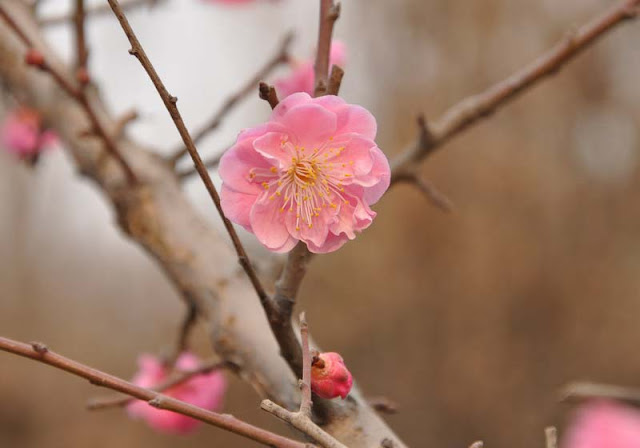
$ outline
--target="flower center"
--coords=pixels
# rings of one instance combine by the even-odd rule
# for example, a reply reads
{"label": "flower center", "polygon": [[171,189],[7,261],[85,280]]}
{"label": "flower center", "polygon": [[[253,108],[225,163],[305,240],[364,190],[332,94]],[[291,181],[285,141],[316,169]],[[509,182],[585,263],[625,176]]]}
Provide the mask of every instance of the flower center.
{"label": "flower center", "polygon": [[277,198],[281,201],[279,209],[281,213],[295,213],[297,231],[303,225],[312,228],[314,219],[320,216],[321,211],[327,207],[336,209],[340,201],[348,203],[344,196],[344,189],[343,182],[352,175],[349,169],[354,162],[341,160],[339,164],[331,160],[342,152],[345,148],[327,148],[315,149],[310,153],[303,147],[294,146],[288,142],[283,142],[282,148],[291,154],[290,164],[281,170],[273,166],[269,170],[262,168],[252,168],[249,172],[249,180],[253,182],[259,182],[267,193],[268,200],[273,201]]}

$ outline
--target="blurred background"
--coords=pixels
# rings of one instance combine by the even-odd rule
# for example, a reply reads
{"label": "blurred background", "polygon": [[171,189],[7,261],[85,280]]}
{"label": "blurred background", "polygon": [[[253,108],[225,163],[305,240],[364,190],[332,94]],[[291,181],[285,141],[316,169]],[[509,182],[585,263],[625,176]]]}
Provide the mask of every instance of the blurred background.
{"label": "blurred background", "polygon": [[[363,388],[370,396],[385,396],[397,403],[401,411],[387,420],[409,446],[465,447],[478,438],[491,447],[542,447],[545,425],[562,425],[571,407],[558,402],[558,389],[569,380],[588,379],[640,387],[640,217],[639,196],[640,106],[640,22],[621,26],[556,75],[438,151],[424,164],[423,173],[455,203],[455,213],[447,215],[434,208],[412,187],[397,186],[375,207],[379,214],[372,228],[338,252],[316,258],[302,288],[300,308],[307,310],[315,338],[326,350],[340,351]],[[131,378],[139,352],[161,353],[172,345],[184,311],[177,294],[155,264],[115,228],[113,213],[94,186],[78,176],[66,153],[60,149],[46,154],[33,171],[0,152],[0,334],[20,340],[42,340],[61,353],[116,375]],[[616,2],[609,0],[348,0],[335,33],[349,48],[342,96],[366,107],[379,119],[379,146],[391,157],[414,138],[416,114],[437,117],[457,101],[496,82],[531,61],[572,29]],[[304,59],[313,52],[317,26],[317,1],[288,0],[238,7],[208,4],[198,0],[169,0],[164,6],[130,13],[133,25],[191,127],[199,125],[273,53],[286,29],[297,31],[293,54]],[[254,447],[252,443],[207,426],[189,438],[160,435],[116,410],[89,414],[84,407],[87,400],[105,392],[52,368],[0,353],[0,447]],[[117,112],[135,106],[143,117],[131,128],[133,137],[169,152],[180,140],[145,74],[127,52],[128,46],[116,21],[108,16],[90,21],[91,69],[112,109]],[[226,147],[241,128],[256,124],[268,116],[268,107],[255,96],[247,99],[199,149],[208,156]],[[257,424],[284,431],[284,426],[258,411],[259,398],[244,384],[232,378],[225,410]],[[186,185],[192,199],[210,220],[220,226],[202,185],[195,180]],[[62,55],[71,55],[70,29],[58,26],[46,32]],[[44,0],[42,15],[68,10],[72,1]],[[244,235],[253,253],[264,255],[250,236]],[[195,335],[196,346],[206,347],[203,334]]]}

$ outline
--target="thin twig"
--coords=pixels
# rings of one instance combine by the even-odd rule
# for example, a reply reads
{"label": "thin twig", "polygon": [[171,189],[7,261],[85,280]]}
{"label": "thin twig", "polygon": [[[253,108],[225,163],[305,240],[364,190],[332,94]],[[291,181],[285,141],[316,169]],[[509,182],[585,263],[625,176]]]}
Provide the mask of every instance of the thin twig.
{"label": "thin twig", "polygon": [[415,171],[408,171],[399,176],[397,182],[403,182],[414,185],[424,196],[433,205],[445,213],[450,213],[454,211],[454,206],[451,200],[446,195],[441,192],[430,182],[422,177]]}
{"label": "thin twig", "polygon": [[466,129],[486,118],[510,100],[531,88],[543,79],[555,73],[566,63],[594,42],[616,26],[637,16],[640,0],[625,0],[612,7],[590,22],[579,28],[523,69],[482,92],[462,100],[445,112],[441,118],[428,124],[428,136],[426,140],[422,128],[416,141],[393,161],[391,181],[392,185],[399,181],[404,171],[412,169],[436,149]]}
{"label": "thin twig", "polygon": [[566,385],[561,392],[561,401],[580,401],[590,399],[607,399],[620,401],[640,407],[640,389],[614,385],[586,382],[576,382]]}
{"label": "thin twig", "polygon": [[[169,389],[182,384],[196,376],[210,373],[214,371],[228,367],[228,362],[213,361],[205,363],[198,368],[186,371],[177,371],[160,384],[150,389],[157,392],[163,392]],[[116,396],[112,397],[96,398],[91,400],[87,405],[87,410],[101,410],[116,407],[124,407],[137,399],[129,396]]]}
{"label": "thin twig", "polygon": [[272,86],[264,82],[259,82],[259,97],[264,100],[268,102],[272,110],[276,108],[275,107],[279,104],[279,101],[275,87]]}
{"label": "thin twig", "polygon": [[558,445],[557,430],[555,427],[551,426],[546,428],[545,429],[545,436],[546,448],[558,448]]}
{"label": "thin twig", "polygon": [[86,73],[87,69],[88,55],[88,51],[86,42],[85,25],[86,12],[85,11],[85,0],[76,0],[75,3],[74,23],[76,50],[76,67],[78,75],[83,72]]}
{"label": "thin twig", "polygon": [[159,393],[155,391],[137,386],[119,378],[80,363],[53,352],[41,343],[26,344],[6,338],[0,336],[0,350],[8,352],[46,364],[86,379],[94,385],[111,389],[148,402],[153,406],[185,415],[245,437],[268,446],[274,446],[286,448],[305,448],[305,444],[270,432],[261,428],[256,427],[227,414],[218,414]]}
{"label": "thin twig", "polygon": [[[73,15],[68,13],[63,13],[58,15],[42,18],[37,22],[42,26],[52,26],[68,24],[73,21]],[[121,5],[124,10],[130,10],[147,5],[150,7],[154,7],[165,0],[122,0]],[[107,4],[96,4],[98,5],[93,5],[86,8],[86,15],[89,17],[94,17],[104,15],[111,14],[111,10]]]}
{"label": "thin twig", "polygon": [[340,67],[336,65],[332,65],[331,71],[328,83],[327,94],[332,95],[338,95],[344,75],[344,70]]}
{"label": "thin twig", "polygon": [[300,335],[302,343],[302,354],[304,365],[302,371],[302,377],[300,384],[302,395],[300,407],[297,412],[292,412],[278,405],[270,400],[264,400],[261,404],[261,408],[284,421],[300,431],[325,448],[348,448],[311,421],[311,409],[312,405],[311,396],[311,356],[309,348],[308,326],[304,311],[300,316]]}
{"label": "thin twig", "polygon": [[[123,157],[116,144],[99,119],[84,89],[76,86],[69,81],[66,76],[59,71],[54,67],[47,63],[43,56],[43,63],[38,66],[41,70],[48,72],[62,89],[79,103],[85,111],[96,134],[104,141],[107,152],[111,154],[121,166],[129,183],[133,185],[137,183],[137,177]],[[29,49],[34,49],[35,47],[32,41],[26,33],[13,19],[0,4],[0,15],[10,27],[20,38]]]}
{"label": "thin twig", "polygon": [[276,284],[276,288],[273,300],[273,313],[269,317],[272,327],[276,328],[275,335],[281,349],[281,354],[292,368],[298,378],[303,374],[303,361],[301,347],[295,334],[292,324],[292,317],[298,291],[306,273],[308,263],[312,259],[312,254],[304,243],[300,242],[289,253],[283,270]]}
{"label": "thin twig", "polygon": [[302,378],[300,386],[302,394],[300,408],[299,412],[309,418],[311,418],[312,403],[311,388],[311,359],[309,347],[309,343],[308,324],[306,320],[306,316],[303,311],[300,315],[300,329],[302,352],[303,361]]}
{"label": "thin twig", "polygon": [[320,0],[320,8],[319,23],[318,40],[316,56],[314,67],[315,80],[314,85],[314,96],[321,96],[327,93],[328,86],[329,65],[332,36],[335,23],[339,17],[340,13],[340,3],[335,4],[333,0]]}
{"label": "thin twig", "polygon": [[[233,145],[228,145],[225,150],[220,151],[214,156],[207,160],[203,161],[204,166],[208,169],[216,168],[227,149]],[[196,174],[197,174],[197,170],[193,167],[191,167],[181,171],[177,171],[176,174],[179,179],[184,180]]]}
{"label": "thin twig", "polygon": [[130,109],[124,113],[115,121],[112,133],[114,139],[118,139],[122,137],[127,126],[129,124],[139,118],[138,112],[134,109]]}
{"label": "thin twig", "polygon": [[198,309],[195,303],[189,302],[187,305],[187,312],[182,322],[180,329],[176,346],[169,363],[173,366],[180,354],[188,349],[188,342],[191,332],[197,321],[198,315]]}
{"label": "thin twig", "polygon": [[370,406],[378,412],[382,414],[393,415],[398,413],[399,407],[397,403],[386,397],[372,397],[367,399]]}
{"label": "thin twig", "polygon": [[[286,63],[289,59],[289,48],[294,37],[294,32],[289,32],[284,37],[275,54],[258,70],[254,76],[243,85],[235,93],[225,100],[221,107],[214,113],[209,122],[193,133],[192,139],[196,145],[205,137],[210,133],[219,127],[223,120],[232,109],[244,98],[255,91],[255,87],[277,67],[282,63]],[[175,165],[181,158],[188,154],[188,150],[184,147],[175,151],[170,158],[171,162]]]}
{"label": "thin twig", "polygon": [[169,93],[146,54],[117,0],[108,0],[111,7],[132,46],[129,52],[137,58],[149,76],[162,99],[182,139],[205,186],[208,191],[230,237],[237,254],[239,262],[247,274],[264,308],[270,308],[269,297],[260,281],[232,224],[225,216],[222,209],[219,195],[206,168],[203,163],[188,130],[176,105],[178,99]]}

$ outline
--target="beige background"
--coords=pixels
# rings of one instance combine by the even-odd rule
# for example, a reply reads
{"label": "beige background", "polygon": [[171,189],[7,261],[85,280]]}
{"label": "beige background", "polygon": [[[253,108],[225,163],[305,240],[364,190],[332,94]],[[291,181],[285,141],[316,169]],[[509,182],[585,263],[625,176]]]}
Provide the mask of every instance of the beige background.
{"label": "beige background", "polygon": [[[327,349],[340,351],[368,394],[388,396],[399,404],[401,412],[388,420],[410,446],[464,447],[481,438],[491,447],[542,447],[544,425],[561,424],[569,408],[556,402],[558,389],[565,381],[580,378],[640,386],[640,325],[640,222],[638,161],[640,112],[640,22],[619,28],[556,76],[435,154],[422,170],[457,206],[450,217],[431,207],[416,191],[402,185],[381,200],[375,225],[342,251],[317,258],[301,292],[301,308],[307,309],[315,338]],[[0,334],[23,340],[42,340],[64,354],[124,377],[131,377],[138,352],[161,352],[172,344],[183,310],[177,295],[154,264],[113,226],[113,214],[94,187],[77,175],[62,150],[49,153],[34,172],[0,155]],[[605,0],[347,0],[336,34],[351,48],[343,96],[367,107],[379,118],[379,145],[391,156],[415,136],[414,116],[421,111],[434,118],[456,101],[512,73],[562,37],[566,32],[615,2]],[[285,29],[297,29],[296,53],[302,58],[312,51],[316,27],[316,2],[297,0],[229,10],[193,0],[170,0],[169,7],[135,14],[133,23],[192,126],[204,121],[214,108],[267,58]],[[203,428],[193,438],[163,437],[116,411],[87,413],[83,403],[102,392],[75,378],[31,362],[0,353],[0,448],[255,446],[213,428]],[[179,141],[151,86],[136,63],[126,53],[126,43],[113,19],[96,20],[91,31],[92,67],[115,111],[137,105],[144,118],[133,128],[134,135],[167,150]],[[201,146],[209,155],[228,144],[239,129],[257,123],[266,116],[265,105],[253,97],[229,117],[222,131]],[[258,398],[247,386],[232,379],[226,411],[262,425],[284,428],[257,410]],[[200,183],[187,185],[194,202],[218,225]],[[68,34],[60,28],[49,35],[63,53],[68,53]],[[69,1],[45,0],[48,13],[63,8]],[[195,345],[205,348],[200,334]]]}

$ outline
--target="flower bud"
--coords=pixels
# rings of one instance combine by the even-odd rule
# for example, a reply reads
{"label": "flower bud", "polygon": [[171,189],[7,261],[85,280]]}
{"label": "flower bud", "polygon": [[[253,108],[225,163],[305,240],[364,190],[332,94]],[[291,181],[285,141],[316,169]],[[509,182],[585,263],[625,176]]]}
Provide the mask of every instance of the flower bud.
{"label": "flower bud", "polygon": [[338,353],[332,352],[318,354],[320,355],[314,357],[311,372],[311,387],[313,392],[322,398],[331,399],[339,396],[343,399],[347,397],[351,389],[353,381],[352,375],[346,367],[342,358]]}
{"label": "flower bud", "polygon": [[82,67],[77,70],[76,74],[76,78],[79,83],[83,86],[88,84],[90,81],[90,77],[86,68]]}
{"label": "flower bud", "polygon": [[35,66],[40,68],[44,67],[45,62],[43,54],[40,51],[30,47],[25,55],[25,63],[29,65]]}

